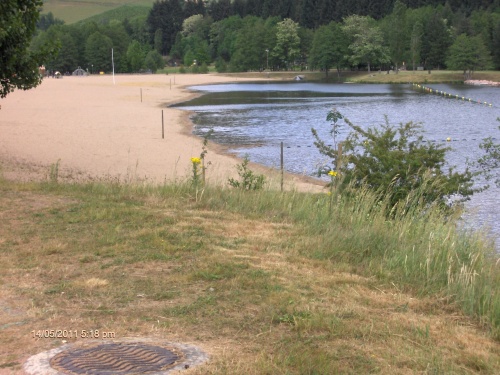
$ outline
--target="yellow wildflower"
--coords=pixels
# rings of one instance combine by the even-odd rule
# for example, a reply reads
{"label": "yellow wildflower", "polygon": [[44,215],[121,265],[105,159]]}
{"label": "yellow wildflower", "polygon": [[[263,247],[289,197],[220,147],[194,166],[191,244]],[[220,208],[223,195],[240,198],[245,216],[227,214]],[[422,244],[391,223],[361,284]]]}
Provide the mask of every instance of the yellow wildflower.
{"label": "yellow wildflower", "polygon": [[330,176],[335,177],[337,176],[337,172],[332,170],[328,172],[329,177]]}
{"label": "yellow wildflower", "polygon": [[192,163],[195,164],[199,164],[201,163],[201,159],[198,157],[192,157],[191,160]]}

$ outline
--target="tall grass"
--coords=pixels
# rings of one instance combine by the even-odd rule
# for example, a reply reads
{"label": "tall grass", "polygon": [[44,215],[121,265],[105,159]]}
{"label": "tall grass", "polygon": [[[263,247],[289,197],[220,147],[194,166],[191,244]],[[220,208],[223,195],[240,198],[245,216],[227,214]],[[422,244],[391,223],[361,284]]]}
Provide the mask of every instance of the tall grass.
{"label": "tall grass", "polygon": [[[459,212],[452,215],[436,206],[423,204],[424,188],[412,192],[406,201],[395,207],[389,207],[386,200],[368,189],[358,189],[330,195],[293,192],[260,191],[250,192],[237,189],[207,188],[203,199],[195,204],[205,209],[231,211],[257,218],[267,217],[269,221],[294,223],[303,226],[300,237],[292,238],[282,251],[328,262],[343,263],[364,276],[376,276],[381,280],[422,296],[435,296],[462,309],[464,313],[475,317],[490,328],[495,338],[500,339],[500,282],[499,258],[494,249],[494,244],[479,232],[462,231],[458,228]],[[157,191],[162,196],[169,196],[174,188],[165,186]],[[178,187],[176,193],[189,196],[189,189]]]}
{"label": "tall grass", "polygon": [[[90,194],[94,201],[117,202],[124,206],[133,203],[130,209],[131,215],[141,202],[154,201],[157,207],[165,206],[174,209],[209,211],[224,214],[235,213],[243,217],[298,227],[285,241],[281,241],[273,251],[282,251],[286,256],[303,257],[317,260],[327,266],[333,263],[354,273],[377,278],[382,282],[395,285],[400,289],[421,296],[432,296],[461,309],[464,313],[474,317],[491,330],[493,337],[500,340],[500,261],[492,243],[479,232],[467,232],[457,228],[458,215],[445,214],[437,205],[424,205],[422,197],[425,191],[419,190],[412,192],[406,201],[395,207],[389,207],[386,199],[368,189],[335,191],[331,194],[323,193],[316,194],[293,191],[283,193],[275,190],[248,191],[218,186],[205,186],[202,196],[189,182],[154,186],[146,184],[124,184],[116,182],[93,182],[85,184],[41,184],[42,188],[54,193],[68,193],[85,196]],[[217,277],[217,273],[212,270],[202,270],[197,277]]]}

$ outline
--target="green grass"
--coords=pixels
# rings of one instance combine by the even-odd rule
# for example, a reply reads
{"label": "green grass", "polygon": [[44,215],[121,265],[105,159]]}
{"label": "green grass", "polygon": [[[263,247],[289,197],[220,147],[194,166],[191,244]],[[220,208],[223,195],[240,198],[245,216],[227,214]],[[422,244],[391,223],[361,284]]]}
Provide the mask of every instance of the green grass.
{"label": "green grass", "polygon": [[[441,83],[460,83],[464,81],[463,72],[458,71],[438,70],[432,70],[430,75],[428,71],[401,71],[396,75],[393,71],[389,74],[386,72],[373,72],[369,74],[364,72],[348,78],[348,81],[359,83]],[[488,80],[498,82],[500,82],[500,71],[478,71],[473,74],[472,79],[477,80]]]}
{"label": "green grass", "polygon": [[[389,73],[376,71],[369,73],[365,71],[359,72],[347,71],[343,71],[338,78],[336,71],[330,71],[328,79],[326,81],[334,83],[339,82],[384,84],[395,83],[464,83],[463,72],[442,70],[433,70],[430,75],[427,71],[400,71],[397,75],[393,72]],[[291,80],[298,75],[303,75],[307,81],[325,81],[325,74],[317,71],[300,71],[279,72],[259,72],[237,73],[227,73],[223,75],[240,77],[260,78],[267,77],[274,80]],[[500,82],[500,71],[478,71],[473,74],[472,79],[477,80],[487,80],[496,82]]]}
{"label": "green grass", "polygon": [[124,5],[107,11],[106,11],[84,19],[85,20],[78,21],[82,23],[93,22],[100,24],[108,24],[112,20],[123,21],[126,19],[132,21],[137,19],[141,21],[145,20],[149,14],[151,7],[142,5]]}
{"label": "green grass", "polygon": [[[182,74],[181,72],[181,68],[179,67],[175,67],[167,66],[157,71],[157,74]],[[208,66],[209,73],[216,73],[216,70],[214,65],[213,64]],[[189,74],[191,73],[191,69],[187,68],[184,68],[186,73]],[[202,74],[204,73],[200,73],[198,74]]]}
{"label": "green grass", "polygon": [[[133,17],[133,13],[136,11],[144,12],[143,8],[151,9],[155,0],[45,0],[43,5],[42,14],[52,12],[55,17],[64,20],[68,25],[106,12],[110,12],[104,17],[121,17],[123,12],[132,12],[129,17]],[[122,7],[124,8],[115,12],[112,11]],[[131,7],[124,7],[125,5],[129,5]]]}
{"label": "green grass", "polygon": [[52,339],[39,342],[25,337],[33,329],[97,329],[116,333],[116,337],[147,336],[195,343],[211,353],[210,363],[190,370],[196,374],[453,373],[500,373],[500,354],[498,350],[500,306],[498,256],[491,245],[480,234],[460,232],[435,209],[421,210],[416,203],[411,212],[395,211],[396,220],[388,221],[385,207],[368,191],[334,195],[264,190],[251,192],[208,185],[200,196],[189,183],[159,186],[110,182],[72,183],[18,183],[0,179],[0,287],[4,304],[12,304],[27,321],[23,326],[10,325],[0,338],[0,345],[11,348],[9,357],[0,354],[0,366],[16,369],[23,357],[61,344]]}

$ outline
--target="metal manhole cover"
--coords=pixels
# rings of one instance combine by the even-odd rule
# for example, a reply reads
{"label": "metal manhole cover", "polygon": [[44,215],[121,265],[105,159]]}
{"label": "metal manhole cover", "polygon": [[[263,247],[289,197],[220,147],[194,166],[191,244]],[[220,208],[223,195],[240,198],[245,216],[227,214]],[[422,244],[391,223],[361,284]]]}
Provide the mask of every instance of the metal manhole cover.
{"label": "metal manhole cover", "polygon": [[143,375],[166,375],[176,371],[185,369],[205,363],[209,358],[208,354],[204,352],[199,348],[193,345],[148,338],[136,337],[110,341],[96,340],[67,344],[29,357],[23,366],[25,373],[31,375]]}
{"label": "metal manhole cover", "polygon": [[86,348],[73,348],[62,352],[54,356],[50,361],[50,366],[55,369],[69,375],[116,375],[147,374],[157,373],[159,371],[164,371],[173,367],[183,360],[183,354],[179,351],[173,348],[141,343],[104,343]]}

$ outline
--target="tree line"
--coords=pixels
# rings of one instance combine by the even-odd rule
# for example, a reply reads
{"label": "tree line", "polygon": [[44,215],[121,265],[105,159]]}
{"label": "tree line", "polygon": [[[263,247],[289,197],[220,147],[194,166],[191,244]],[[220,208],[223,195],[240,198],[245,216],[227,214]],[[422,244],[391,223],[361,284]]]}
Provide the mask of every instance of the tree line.
{"label": "tree line", "polygon": [[47,14],[40,19],[38,32],[31,45],[34,50],[48,41],[58,41],[59,53],[55,58],[46,62],[47,68],[64,72],[73,70],[79,66],[92,72],[111,70],[110,49],[114,50],[115,72],[136,72],[144,69],[155,71],[163,66],[164,61],[177,66],[197,66],[213,64],[219,72],[230,71],[234,72],[258,70],[321,69],[327,75],[330,70],[355,69],[434,69],[458,69],[467,74],[480,69],[500,69],[500,0],[455,1],[417,0],[365,0],[356,2],[340,0],[215,0],[206,2],[199,0],[164,0],[155,2],[147,17],[103,22],[83,22],[73,25],[65,25]]}
{"label": "tree line", "polygon": [[[340,22],[346,17],[354,14],[370,16],[375,19],[380,19],[391,13],[396,0],[268,0],[209,0],[205,10],[217,21],[232,15],[238,15],[243,18],[248,15],[254,15],[265,19],[272,17],[290,18],[297,22],[303,27],[315,29],[332,21]],[[429,6],[447,5],[451,10],[460,12],[468,15],[473,11],[482,9],[491,11],[498,7],[500,3],[498,0],[398,0],[410,8]]]}

